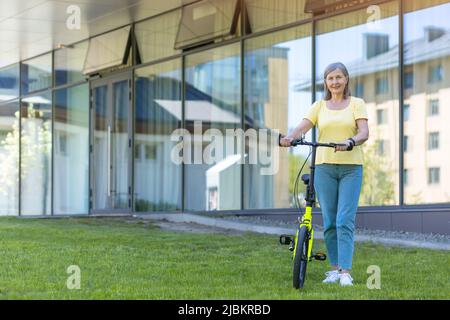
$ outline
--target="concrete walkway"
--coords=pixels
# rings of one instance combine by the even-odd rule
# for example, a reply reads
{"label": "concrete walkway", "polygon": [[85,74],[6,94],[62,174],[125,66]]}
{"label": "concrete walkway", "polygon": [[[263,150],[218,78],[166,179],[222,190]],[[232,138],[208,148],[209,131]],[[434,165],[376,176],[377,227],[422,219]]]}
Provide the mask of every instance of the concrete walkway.
{"label": "concrete walkway", "polygon": [[[208,217],[192,214],[178,213],[180,214],[134,214],[133,216],[137,218],[155,220],[163,220],[178,223],[194,223],[217,228],[235,230],[245,232],[251,232],[274,235],[289,234],[293,235],[295,233],[295,229],[260,225],[237,222],[229,221],[225,219]],[[450,244],[433,242],[428,242],[390,238],[384,238],[366,235],[355,235],[355,242],[370,242],[392,246],[423,248],[438,250],[450,250]],[[314,231],[314,237],[318,239],[323,239],[323,232],[319,231]]]}

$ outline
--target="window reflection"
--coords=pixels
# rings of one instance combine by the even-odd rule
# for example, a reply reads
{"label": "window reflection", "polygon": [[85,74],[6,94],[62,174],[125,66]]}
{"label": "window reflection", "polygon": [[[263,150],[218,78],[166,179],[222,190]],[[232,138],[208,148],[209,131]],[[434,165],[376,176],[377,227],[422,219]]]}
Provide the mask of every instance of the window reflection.
{"label": "window reflection", "polygon": [[19,64],[15,64],[15,65],[7,67],[0,69],[0,102],[11,100],[17,98],[19,95]]}
{"label": "window reflection", "polygon": [[135,77],[136,94],[135,101],[136,108],[135,115],[134,175],[135,211],[173,211],[181,209],[181,189],[182,185],[181,166],[172,160],[172,152],[178,141],[171,140],[171,134],[177,129],[181,127],[182,114],[181,93],[181,60],[175,60],[168,62],[136,70]]}
{"label": "window reflection", "polygon": [[212,42],[216,40],[220,41],[231,38],[238,35],[239,26],[240,8],[238,0],[201,0],[201,1],[188,5],[182,7],[182,14],[176,39],[175,45],[175,49],[180,49],[207,43]]}
{"label": "window reflection", "polygon": [[89,88],[87,84],[79,86],[55,91],[55,107],[54,140],[54,171],[53,176],[54,186],[54,194],[53,201],[55,214],[87,214],[89,209],[88,197],[89,173]]}
{"label": "window reflection", "polygon": [[[310,35],[311,25],[303,26],[252,39],[245,42],[245,84],[244,88],[245,104],[245,130],[260,129],[279,130],[282,134],[287,134],[296,127],[308,110],[311,103],[311,39]],[[301,166],[308,154],[308,148],[293,148],[289,150],[284,148],[279,148],[278,167],[273,174],[262,174],[261,168],[266,167],[259,160],[257,164],[247,162],[244,167],[244,207],[253,209],[268,208],[283,208],[295,206],[293,187],[295,179]],[[273,145],[252,144],[246,141],[246,154],[252,154],[254,150],[262,147],[275,157]],[[299,187],[300,199],[304,198],[305,189],[302,183]],[[307,173],[309,169],[305,168],[303,172]]]}
{"label": "window reflection", "polygon": [[45,55],[22,62],[21,76],[22,90],[22,95],[26,95],[29,93],[51,87],[52,83],[52,54],[45,54]]}
{"label": "window reflection", "polygon": [[21,200],[21,215],[46,215],[50,214],[51,206],[51,158],[52,136],[51,121],[52,117],[51,110],[51,93],[48,92],[43,94],[29,97],[22,100],[21,107],[21,161],[20,165],[21,171],[21,188],[20,192]]}
{"label": "window reflection", "polygon": [[0,106],[0,191],[0,215],[18,215],[18,197],[19,175],[19,118],[19,101],[14,101]]}
{"label": "window reflection", "polygon": [[66,48],[55,51],[54,61],[55,65],[55,84],[56,86],[73,83],[85,80],[85,76],[83,74],[83,68],[88,48],[88,41],[85,41]]}
{"label": "window reflection", "polygon": [[404,40],[405,70],[413,74],[414,81],[408,80],[404,93],[406,103],[410,109],[408,118],[404,122],[404,134],[410,137],[412,148],[404,156],[404,167],[408,172],[409,179],[414,183],[404,183],[404,198],[406,204],[441,203],[450,201],[450,164],[448,160],[450,156],[450,144],[445,142],[450,139],[450,134],[447,123],[449,116],[446,108],[439,108],[449,104],[450,100],[450,20],[450,3],[446,1],[426,0],[428,1],[405,1],[404,32]]}
{"label": "window reflection", "polygon": [[186,76],[185,127],[188,131],[192,142],[190,150],[182,149],[186,153],[186,160],[191,162],[185,166],[186,191],[186,210],[228,210],[241,208],[241,172],[240,167],[241,151],[235,148],[226,148],[227,142],[234,143],[234,137],[225,137],[227,129],[234,130],[241,127],[240,90],[240,47],[239,43],[195,54],[186,57]]}
{"label": "window reflection", "polygon": [[143,63],[159,59],[174,55],[181,52],[174,49],[174,45],[180,21],[181,10],[177,10],[136,24],[135,29],[136,38],[139,56],[142,63]]}
{"label": "window reflection", "polygon": [[287,24],[309,18],[312,16],[304,12],[306,0],[245,0],[246,7],[248,14],[248,20],[249,20],[252,32],[257,32],[263,30]]}
{"label": "window reflection", "polygon": [[82,71],[85,75],[102,71],[109,68],[120,68],[130,63],[131,49],[131,26],[128,26],[90,39],[88,48]]}
{"label": "window reflection", "polygon": [[399,177],[399,157],[400,153],[398,139],[399,130],[398,99],[398,44],[398,2],[391,2],[379,5],[381,19],[373,23],[368,18],[372,15],[365,10],[357,11],[318,21],[317,26],[317,85],[318,99],[322,99],[323,87],[322,74],[326,66],[338,60],[347,66],[350,76],[350,84],[351,93],[365,100],[369,118],[370,139],[363,145],[364,155],[364,166],[363,187],[359,205],[381,205],[398,204]]}

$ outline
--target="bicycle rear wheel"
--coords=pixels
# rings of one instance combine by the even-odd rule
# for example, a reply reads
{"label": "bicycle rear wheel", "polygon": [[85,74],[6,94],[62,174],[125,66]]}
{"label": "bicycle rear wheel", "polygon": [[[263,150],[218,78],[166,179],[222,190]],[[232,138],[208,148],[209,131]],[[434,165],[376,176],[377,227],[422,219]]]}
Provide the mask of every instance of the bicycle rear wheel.
{"label": "bicycle rear wheel", "polygon": [[299,231],[298,234],[295,253],[293,272],[293,285],[295,289],[301,288],[303,287],[306,275],[306,270],[308,257],[309,235],[307,226],[302,226]]}

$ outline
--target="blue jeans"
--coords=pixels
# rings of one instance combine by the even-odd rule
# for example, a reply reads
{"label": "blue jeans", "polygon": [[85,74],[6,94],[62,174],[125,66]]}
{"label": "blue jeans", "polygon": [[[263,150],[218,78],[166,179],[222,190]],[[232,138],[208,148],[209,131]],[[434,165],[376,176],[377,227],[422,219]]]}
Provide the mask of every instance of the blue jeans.
{"label": "blue jeans", "polygon": [[332,164],[321,164],[316,166],[314,185],[322,212],[324,229],[324,238],[326,245],[331,266],[338,266],[343,269],[351,269],[354,246],[354,234],[355,220],[362,183],[362,176],[363,170],[362,165]]}

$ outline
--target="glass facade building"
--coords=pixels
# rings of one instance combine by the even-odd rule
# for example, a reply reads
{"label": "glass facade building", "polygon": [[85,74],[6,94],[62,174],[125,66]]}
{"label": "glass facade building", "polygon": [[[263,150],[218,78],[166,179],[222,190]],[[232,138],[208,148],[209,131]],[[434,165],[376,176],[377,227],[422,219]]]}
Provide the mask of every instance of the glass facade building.
{"label": "glass facade building", "polygon": [[[396,229],[449,233],[450,205],[450,128],[445,124],[450,118],[450,32],[450,0],[334,1],[332,5],[316,6],[320,1],[295,0],[201,0],[184,2],[154,16],[148,16],[28,59],[0,65],[0,215],[73,215],[99,213],[176,212],[251,214],[292,214],[296,212],[293,185],[299,169],[310,150],[278,148],[273,138],[278,132],[287,133],[299,123],[314,101],[323,97],[323,70],[331,62],[342,61],[349,69],[351,93],[365,100],[369,116],[370,139],[364,145],[364,177],[360,203],[360,223]],[[425,221],[427,216],[435,215],[437,230]],[[299,189],[300,201],[305,191],[303,185]],[[306,138],[314,140],[315,134],[312,130]]]}

